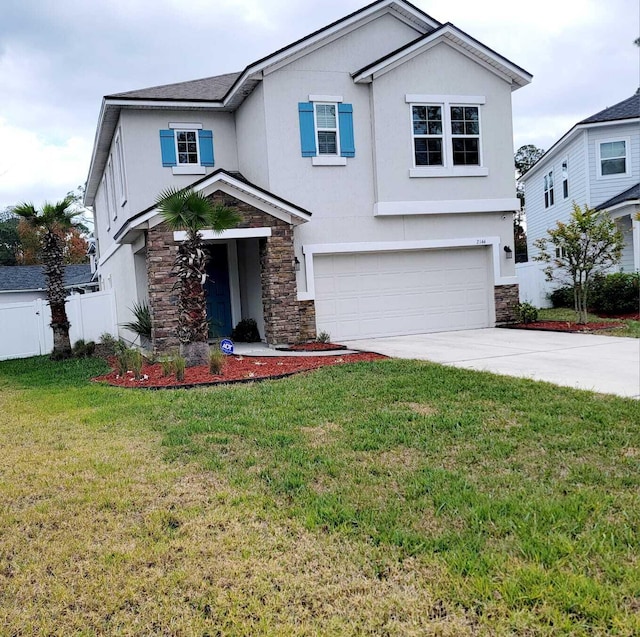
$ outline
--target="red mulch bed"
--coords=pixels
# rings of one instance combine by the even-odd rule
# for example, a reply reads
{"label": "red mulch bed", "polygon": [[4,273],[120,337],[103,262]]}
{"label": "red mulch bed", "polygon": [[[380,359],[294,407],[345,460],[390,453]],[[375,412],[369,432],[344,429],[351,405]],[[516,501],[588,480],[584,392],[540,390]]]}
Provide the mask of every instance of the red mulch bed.
{"label": "red mulch bed", "polygon": [[640,312],[633,312],[635,313],[630,313],[617,315],[613,315],[601,316],[601,318],[607,319],[614,319],[631,320],[640,321]]}
{"label": "red mulch bed", "polygon": [[222,375],[211,375],[207,366],[186,368],[184,381],[177,381],[174,374],[163,377],[161,364],[144,365],[141,380],[136,381],[130,371],[125,377],[118,376],[115,370],[105,375],[93,379],[94,381],[103,382],[116,386],[131,388],[185,388],[205,385],[237,383],[283,377],[297,373],[317,369],[324,366],[378,360],[387,358],[377,353],[362,353],[328,356],[250,357],[230,356],[225,359]]}
{"label": "red mulch bed", "polygon": [[561,321],[538,321],[534,323],[527,323],[513,324],[506,326],[510,328],[548,331],[571,332],[587,332],[619,328],[625,327],[624,325],[618,322],[604,321],[606,322],[590,322],[587,324],[579,324],[575,322]]}
{"label": "red mulch bed", "polygon": [[346,349],[347,348],[343,345],[313,341],[314,342],[302,343],[285,347],[281,347],[275,348],[279,351],[300,351],[304,352],[309,351],[337,351]]}

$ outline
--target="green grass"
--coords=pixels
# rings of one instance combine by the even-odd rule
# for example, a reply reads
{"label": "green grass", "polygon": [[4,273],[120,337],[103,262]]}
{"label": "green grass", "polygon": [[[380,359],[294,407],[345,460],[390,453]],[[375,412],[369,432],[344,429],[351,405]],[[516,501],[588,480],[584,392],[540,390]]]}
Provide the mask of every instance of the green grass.
{"label": "green grass", "polygon": [[187,391],[140,392],[89,384],[87,378],[103,370],[100,361],[51,362],[41,358],[0,363],[0,530],[5,539],[0,549],[0,626],[7,632],[95,634],[202,634],[219,630],[223,634],[633,635],[640,633],[640,440],[639,402],[414,361],[390,361],[333,367],[279,381]]}
{"label": "green grass", "polygon": [[[587,316],[589,322],[600,322],[604,320],[610,320],[620,324],[620,327],[610,330],[598,330],[598,334],[636,338],[640,338],[640,321],[630,320],[606,319],[594,314],[589,313]],[[576,314],[574,310],[569,308],[543,308],[538,310],[539,313],[538,320],[543,321],[569,321],[574,322],[576,319]]]}

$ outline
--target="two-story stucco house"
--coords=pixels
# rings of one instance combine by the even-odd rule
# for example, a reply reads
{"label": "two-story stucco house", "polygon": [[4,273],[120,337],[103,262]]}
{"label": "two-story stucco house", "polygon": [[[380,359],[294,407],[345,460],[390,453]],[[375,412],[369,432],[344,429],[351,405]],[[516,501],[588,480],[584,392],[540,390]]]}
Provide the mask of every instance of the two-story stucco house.
{"label": "two-story stucco house", "polygon": [[[546,152],[543,156],[522,178],[525,188],[528,256],[531,262],[538,252],[533,243],[539,238],[546,236],[549,228],[554,227],[558,221],[565,222],[569,220],[574,201],[581,206],[586,205],[599,210],[607,210],[623,232],[625,245],[619,269],[628,272],[640,270],[640,222],[635,218],[640,210],[640,89],[634,95],[579,122]],[[532,264],[521,269],[534,271],[534,276],[523,277],[520,293],[524,300],[529,300],[539,305],[549,305],[545,295],[558,284],[544,284],[540,266]]]}
{"label": "two-story stucco house", "polygon": [[211,258],[207,286],[208,310],[213,333],[226,335],[241,318],[254,318],[265,341],[271,344],[298,341],[325,330],[335,340],[492,326],[509,318],[518,297],[513,258],[512,214],[519,206],[514,187],[511,92],[531,82],[531,75],[451,24],[441,24],[405,0],[379,0],[248,66],[242,72],[110,95],[103,100],[86,191],[86,204],[94,206],[99,250],[98,274],[102,287],[115,289],[119,321],[130,320],[129,309],[136,300],[147,300],[152,311],[154,347],[159,351],[175,345],[176,299],[170,271],[181,233],[168,231],[153,205],[164,188],[190,186],[237,209],[243,217],[239,227],[219,235],[204,231]]}

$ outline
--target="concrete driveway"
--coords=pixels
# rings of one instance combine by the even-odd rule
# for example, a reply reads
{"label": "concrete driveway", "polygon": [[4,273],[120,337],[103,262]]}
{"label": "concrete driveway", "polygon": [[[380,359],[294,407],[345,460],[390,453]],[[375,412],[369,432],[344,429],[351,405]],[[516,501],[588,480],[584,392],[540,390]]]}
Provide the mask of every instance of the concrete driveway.
{"label": "concrete driveway", "polygon": [[391,357],[426,360],[463,368],[493,372],[499,374],[546,381],[559,385],[628,397],[640,398],[640,339],[581,334],[492,328],[482,329],[347,341],[342,343],[349,348],[377,352]]}

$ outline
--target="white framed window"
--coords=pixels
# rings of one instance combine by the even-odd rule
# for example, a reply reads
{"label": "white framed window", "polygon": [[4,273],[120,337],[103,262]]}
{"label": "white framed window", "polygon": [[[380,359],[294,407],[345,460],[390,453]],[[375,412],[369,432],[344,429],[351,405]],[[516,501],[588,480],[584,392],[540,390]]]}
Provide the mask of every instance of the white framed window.
{"label": "white framed window", "polygon": [[104,209],[106,216],[106,226],[108,232],[111,226],[111,206],[110,199],[108,182],[107,177],[107,172],[106,170],[102,178],[102,200],[104,203]]}
{"label": "white framed window", "polygon": [[483,96],[432,96],[407,94],[404,99],[410,106],[413,167],[409,172],[410,177],[453,176],[487,176],[489,171],[482,163],[481,121],[481,107],[486,101]]}
{"label": "white framed window", "polygon": [[544,176],[544,203],[546,209],[554,205],[554,188],[553,171],[549,171],[549,173]]}
{"label": "white framed window", "polygon": [[480,133],[479,106],[474,106],[452,105],[450,108],[453,157],[453,166],[480,166]]}
{"label": "white framed window", "polygon": [[414,166],[444,166],[443,141],[444,135],[442,105],[411,105],[412,115],[413,139],[414,151]]}
{"label": "white framed window", "polygon": [[629,138],[617,138],[598,142],[596,143],[597,151],[597,162],[598,178],[621,177],[629,174],[630,161],[629,156],[630,142]]}
{"label": "white framed window", "polygon": [[109,212],[115,222],[117,218],[118,207],[116,202],[113,158],[110,156],[107,166],[107,190],[110,204],[109,205]]}
{"label": "white framed window", "polygon": [[120,129],[118,129],[114,141],[116,184],[118,199],[120,207],[125,206],[127,199],[127,192],[125,168],[121,134]]}
{"label": "white framed window", "polygon": [[198,134],[197,130],[175,130],[176,160],[178,166],[184,166],[199,165],[199,153]]}
{"label": "white framed window", "polygon": [[338,107],[337,103],[330,103],[314,102],[314,111],[316,138],[317,147],[319,156],[338,156],[340,147],[339,140],[338,115]]}
{"label": "white framed window", "polygon": [[566,258],[567,256],[567,252],[565,248],[563,247],[556,247],[555,250],[555,255],[557,259]]}
{"label": "white framed window", "polygon": [[569,197],[569,193],[568,170],[568,158],[564,158],[562,162],[562,182],[563,198],[566,199]]}

